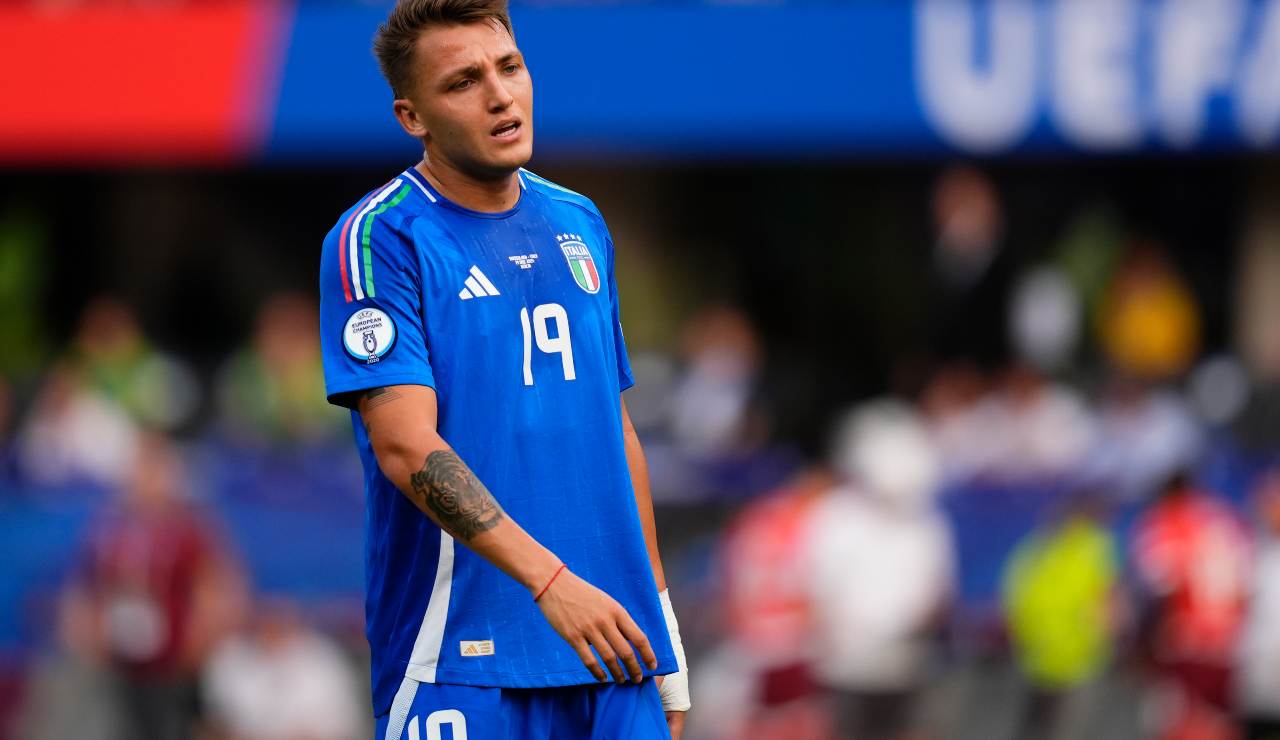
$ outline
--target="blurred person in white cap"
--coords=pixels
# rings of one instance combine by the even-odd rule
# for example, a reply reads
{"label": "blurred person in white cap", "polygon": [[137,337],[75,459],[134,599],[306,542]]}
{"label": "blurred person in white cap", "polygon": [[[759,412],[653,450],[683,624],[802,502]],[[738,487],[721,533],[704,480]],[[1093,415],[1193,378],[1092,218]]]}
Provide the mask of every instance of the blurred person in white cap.
{"label": "blurred person in white cap", "polygon": [[811,541],[811,592],[815,650],[813,672],[836,699],[837,721],[844,736],[867,740],[915,736],[916,705],[930,651],[930,638],[947,606],[954,579],[951,534],[934,501],[940,479],[938,455],[922,421],[911,407],[894,400],[876,400],[853,410],[838,428],[832,449],[834,466],[845,482],[813,509]]}
{"label": "blurred person in white cap", "polygon": [[208,708],[210,740],[355,740],[363,736],[362,727],[363,713],[353,665],[349,664],[340,647],[305,621],[301,607],[279,596],[262,601],[246,630],[221,642],[212,654],[201,677],[202,696]]}

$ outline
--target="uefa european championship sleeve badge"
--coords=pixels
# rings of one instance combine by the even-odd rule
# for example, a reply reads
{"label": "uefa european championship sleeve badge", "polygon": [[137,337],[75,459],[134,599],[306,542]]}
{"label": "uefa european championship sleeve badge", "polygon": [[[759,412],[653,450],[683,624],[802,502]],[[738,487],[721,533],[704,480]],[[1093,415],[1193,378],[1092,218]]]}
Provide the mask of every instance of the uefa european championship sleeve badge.
{"label": "uefa european championship sleeve badge", "polygon": [[390,351],[396,341],[396,332],[394,322],[385,312],[375,308],[364,308],[353,313],[346,323],[343,332],[343,343],[347,353],[355,359],[371,364],[376,363]]}

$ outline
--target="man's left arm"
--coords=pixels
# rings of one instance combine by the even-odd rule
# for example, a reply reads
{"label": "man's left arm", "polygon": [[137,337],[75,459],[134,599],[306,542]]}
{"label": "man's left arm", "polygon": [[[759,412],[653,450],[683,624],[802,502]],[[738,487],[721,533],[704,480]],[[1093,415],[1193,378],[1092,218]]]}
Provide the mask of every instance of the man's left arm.
{"label": "man's left arm", "polygon": [[660,679],[663,705],[673,737],[678,740],[683,727],[685,713],[690,707],[688,688],[687,665],[675,618],[667,592],[667,585],[658,547],[655,520],[646,459],[624,400],[620,400],[625,452],[633,485],[639,517],[647,549],[679,668],[679,672]]}

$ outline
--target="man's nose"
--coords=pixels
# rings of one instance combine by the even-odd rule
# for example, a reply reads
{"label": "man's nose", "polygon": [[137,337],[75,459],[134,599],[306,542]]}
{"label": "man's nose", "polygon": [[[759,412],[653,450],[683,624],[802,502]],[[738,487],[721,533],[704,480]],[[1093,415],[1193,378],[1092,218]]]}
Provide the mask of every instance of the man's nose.
{"label": "man's nose", "polygon": [[496,73],[489,76],[486,84],[489,92],[489,107],[492,112],[499,112],[508,108],[514,104],[514,98],[507,89],[499,76]]}

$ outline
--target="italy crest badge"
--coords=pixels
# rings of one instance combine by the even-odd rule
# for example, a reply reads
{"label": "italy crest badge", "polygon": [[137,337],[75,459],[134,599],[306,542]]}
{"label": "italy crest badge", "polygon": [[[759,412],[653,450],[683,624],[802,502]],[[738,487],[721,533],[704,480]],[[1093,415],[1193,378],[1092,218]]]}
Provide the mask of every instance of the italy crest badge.
{"label": "italy crest badge", "polygon": [[559,234],[556,238],[568,264],[570,271],[579,287],[588,293],[594,294],[599,291],[601,283],[599,273],[590,250],[585,244],[580,236],[575,234]]}

